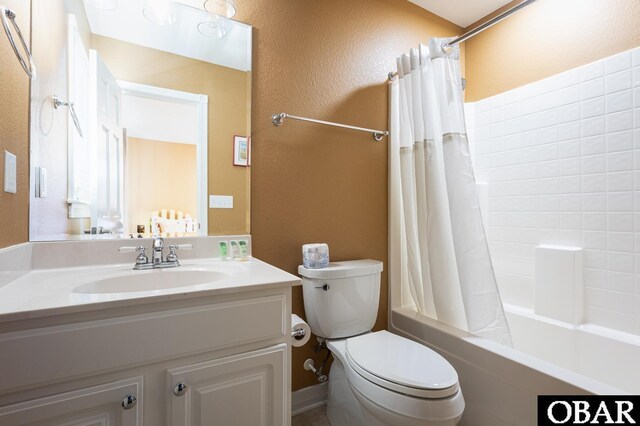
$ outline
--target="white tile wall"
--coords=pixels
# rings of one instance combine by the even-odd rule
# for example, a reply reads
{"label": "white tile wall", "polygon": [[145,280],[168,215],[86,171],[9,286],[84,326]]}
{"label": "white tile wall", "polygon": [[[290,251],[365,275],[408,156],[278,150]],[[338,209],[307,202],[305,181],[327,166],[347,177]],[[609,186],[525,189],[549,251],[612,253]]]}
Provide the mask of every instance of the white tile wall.
{"label": "white tile wall", "polygon": [[469,105],[469,131],[477,181],[488,184],[488,236],[497,277],[504,301],[533,308],[534,294],[534,247],[542,243],[584,247],[585,318],[588,322],[640,335],[640,47]]}

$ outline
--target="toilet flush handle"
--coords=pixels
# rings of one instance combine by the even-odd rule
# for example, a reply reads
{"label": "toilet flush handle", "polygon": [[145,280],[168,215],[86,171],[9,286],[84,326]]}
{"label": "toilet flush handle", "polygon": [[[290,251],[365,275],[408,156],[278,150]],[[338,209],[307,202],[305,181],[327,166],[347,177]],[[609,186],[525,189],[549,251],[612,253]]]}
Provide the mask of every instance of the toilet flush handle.
{"label": "toilet flush handle", "polygon": [[320,286],[316,286],[315,288],[317,289],[321,289],[325,291],[328,291],[330,288],[329,284],[325,283],[324,284]]}

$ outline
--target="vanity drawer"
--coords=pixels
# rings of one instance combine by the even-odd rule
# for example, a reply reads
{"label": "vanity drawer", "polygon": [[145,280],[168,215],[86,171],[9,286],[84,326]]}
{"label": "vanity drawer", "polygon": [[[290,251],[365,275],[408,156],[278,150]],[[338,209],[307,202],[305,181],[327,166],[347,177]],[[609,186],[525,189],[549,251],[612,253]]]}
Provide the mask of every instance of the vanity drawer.
{"label": "vanity drawer", "polygon": [[194,354],[264,341],[284,341],[286,334],[286,295],[282,293],[269,296],[244,299],[193,307],[57,326],[0,334],[0,365],[6,366],[0,386],[0,394],[20,388],[129,367]]}

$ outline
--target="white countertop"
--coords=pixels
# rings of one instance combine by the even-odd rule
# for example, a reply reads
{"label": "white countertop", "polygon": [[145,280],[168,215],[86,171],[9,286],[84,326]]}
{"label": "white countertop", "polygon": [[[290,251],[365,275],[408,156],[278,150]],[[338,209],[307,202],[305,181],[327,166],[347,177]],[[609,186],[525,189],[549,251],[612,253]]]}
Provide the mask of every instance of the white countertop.
{"label": "white countertop", "polygon": [[232,293],[242,291],[299,285],[301,280],[295,276],[254,258],[241,262],[231,260],[227,261],[213,258],[181,260],[181,266],[170,269],[174,272],[189,270],[219,271],[224,276],[215,281],[186,286],[139,291],[88,293],[78,292],[79,286],[107,278],[130,277],[134,274],[148,274],[157,270],[133,271],[131,262],[118,264],[46,269],[36,269],[10,277],[5,276],[6,283],[0,286],[0,322],[5,322],[99,309],[135,305],[154,302]]}

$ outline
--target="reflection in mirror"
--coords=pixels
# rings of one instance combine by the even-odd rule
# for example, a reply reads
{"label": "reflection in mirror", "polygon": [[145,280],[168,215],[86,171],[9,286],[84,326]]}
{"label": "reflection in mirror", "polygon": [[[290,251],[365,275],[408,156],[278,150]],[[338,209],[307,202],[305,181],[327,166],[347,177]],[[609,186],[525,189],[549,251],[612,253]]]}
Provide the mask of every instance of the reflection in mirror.
{"label": "reflection in mirror", "polygon": [[[31,88],[31,161],[30,240],[122,238],[156,235],[172,236],[242,234],[249,233],[249,211],[250,167],[234,165],[234,136],[250,137],[251,76],[251,27],[205,11],[201,1],[135,0],[105,2],[101,0],[52,0],[32,2],[32,51],[40,73]],[[209,208],[210,195],[233,196],[232,208]]]}

